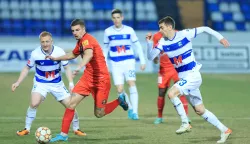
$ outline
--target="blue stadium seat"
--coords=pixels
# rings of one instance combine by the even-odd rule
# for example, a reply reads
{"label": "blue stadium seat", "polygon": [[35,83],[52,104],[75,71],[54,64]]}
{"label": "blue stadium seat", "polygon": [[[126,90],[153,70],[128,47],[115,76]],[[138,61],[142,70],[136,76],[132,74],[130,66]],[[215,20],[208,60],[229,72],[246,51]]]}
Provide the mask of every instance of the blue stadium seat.
{"label": "blue stadium seat", "polygon": [[212,3],[208,5],[209,12],[210,10],[211,12],[214,11],[219,11],[219,7],[218,4],[214,3]]}
{"label": "blue stadium seat", "polygon": [[214,28],[219,31],[223,31],[224,29],[224,23],[222,22],[213,22],[213,28]]}
{"label": "blue stadium seat", "polygon": [[225,21],[232,21],[233,19],[232,13],[223,13],[223,17]]}
{"label": "blue stadium seat", "polygon": [[245,13],[245,20],[250,21],[250,13]]}
{"label": "blue stadium seat", "polygon": [[89,33],[90,32],[96,30],[97,30],[97,26],[95,21],[93,21],[87,20],[89,21],[85,21],[86,29]]}
{"label": "blue stadium seat", "polygon": [[236,23],[237,30],[244,31],[246,30],[245,25],[245,23],[243,22],[238,22],[240,23]]}

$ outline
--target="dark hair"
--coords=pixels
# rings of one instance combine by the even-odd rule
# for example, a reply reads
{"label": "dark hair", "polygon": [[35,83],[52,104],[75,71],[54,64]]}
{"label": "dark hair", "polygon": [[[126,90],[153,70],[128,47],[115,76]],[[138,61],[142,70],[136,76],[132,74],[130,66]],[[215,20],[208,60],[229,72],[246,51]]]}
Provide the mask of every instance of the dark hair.
{"label": "dark hair", "polygon": [[118,13],[118,14],[122,15],[122,11],[119,9],[113,9],[111,13],[111,15]]}
{"label": "dark hair", "polygon": [[80,25],[81,27],[85,27],[85,24],[83,20],[79,19],[74,19],[71,23],[70,27],[71,26],[73,26]]}
{"label": "dark hair", "polygon": [[163,23],[167,25],[171,25],[174,30],[175,28],[175,22],[173,18],[169,16],[167,16],[165,17],[160,20],[159,20],[158,24],[159,24]]}

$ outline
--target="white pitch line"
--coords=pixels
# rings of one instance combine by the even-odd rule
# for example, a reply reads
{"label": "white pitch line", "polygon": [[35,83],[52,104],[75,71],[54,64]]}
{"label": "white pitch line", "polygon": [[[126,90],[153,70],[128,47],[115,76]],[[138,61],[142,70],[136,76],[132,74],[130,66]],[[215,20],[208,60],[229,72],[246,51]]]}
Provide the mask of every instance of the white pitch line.
{"label": "white pitch line", "polygon": [[[109,117],[107,116],[102,118],[90,117],[79,117],[80,120],[101,120],[99,119],[106,120],[126,120],[129,118],[125,117]],[[250,117],[219,117],[219,119],[234,120],[250,120]],[[0,117],[0,120],[25,120],[25,117]],[[36,119],[53,120],[62,120],[62,117],[36,117]],[[155,117],[140,117],[140,120],[151,120],[157,118]],[[176,120],[180,120],[180,118],[178,117],[167,117],[167,115],[165,119]],[[191,120],[199,120],[203,118],[200,117],[190,117]]]}

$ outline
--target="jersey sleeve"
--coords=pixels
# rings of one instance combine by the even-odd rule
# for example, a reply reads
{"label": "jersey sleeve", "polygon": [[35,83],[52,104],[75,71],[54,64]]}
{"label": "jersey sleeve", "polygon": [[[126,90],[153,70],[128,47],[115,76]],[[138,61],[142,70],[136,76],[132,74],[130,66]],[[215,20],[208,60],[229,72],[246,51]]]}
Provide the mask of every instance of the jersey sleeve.
{"label": "jersey sleeve", "polygon": [[109,41],[108,34],[107,30],[105,30],[104,35],[104,44],[109,44]]}
{"label": "jersey sleeve", "polygon": [[131,28],[131,41],[134,43],[138,41],[138,37],[137,37],[135,32],[133,28]]}
{"label": "jersey sleeve", "polygon": [[[69,62],[66,60],[67,61],[61,61],[63,67],[64,66],[68,65]],[[61,52],[61,56],[66,54],[64,50],[62,48]]]}
{"label": "jersey sleeve", "polygon": [[195,28],[191,29],[187,29],[183,30],[184,33],[186,37],[190,40],[196,37],[197,35],[197,29]]}
{"label": "jersey sleeve", "polygon": [[159,33],[157,33],[153,35],[153,46],[155,47],[159,41],[162,37],[163,36]]}
{"label": "jersey sleeve", "polygon": [[35,54],[33,50],[30,56],[30,57],[27,62],[27,66],[31,68],[35,65],[35,55],[34,57]]}

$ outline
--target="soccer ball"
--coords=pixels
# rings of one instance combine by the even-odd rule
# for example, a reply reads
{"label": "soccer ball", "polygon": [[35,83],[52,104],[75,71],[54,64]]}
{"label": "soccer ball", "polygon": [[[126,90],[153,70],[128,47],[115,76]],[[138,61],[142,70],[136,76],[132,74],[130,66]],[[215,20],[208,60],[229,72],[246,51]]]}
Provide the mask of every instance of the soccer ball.
{"label": "soccer ball", "polygon": [[52,137],[51,130],[49,128],[45,127],[40,127],[36,130],[35,134],[36,140],[39,144],[46,144],[50,142],[48,141],[50,141]]}

